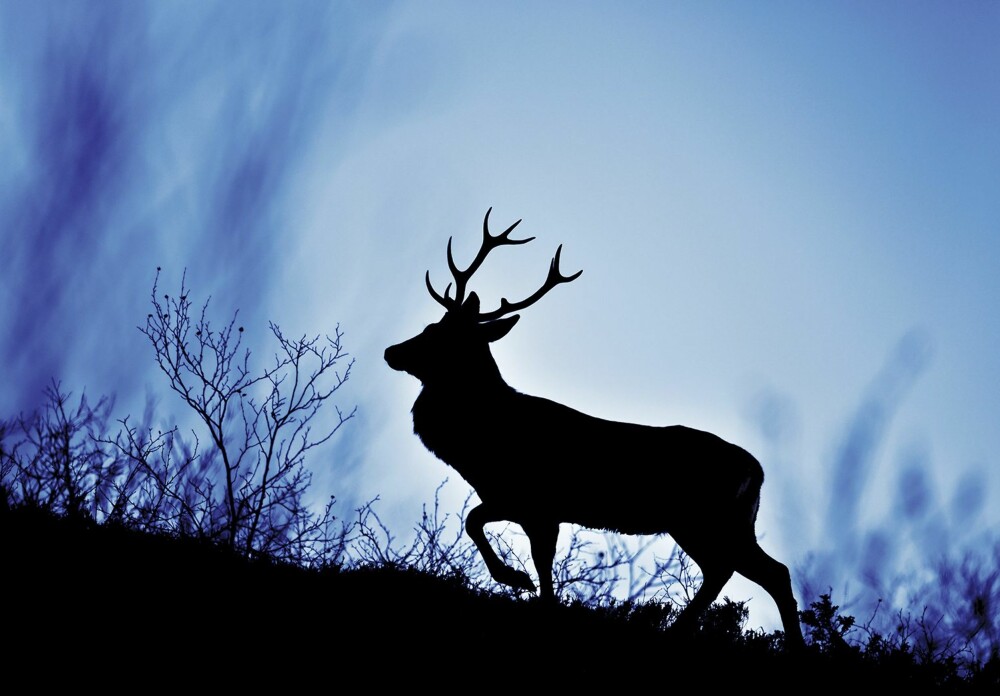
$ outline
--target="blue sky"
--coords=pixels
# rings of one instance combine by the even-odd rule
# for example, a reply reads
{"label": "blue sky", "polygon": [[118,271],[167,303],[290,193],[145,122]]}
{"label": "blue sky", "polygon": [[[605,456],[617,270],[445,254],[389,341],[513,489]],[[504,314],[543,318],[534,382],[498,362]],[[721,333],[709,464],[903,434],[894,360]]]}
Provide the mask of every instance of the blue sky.
{"label": "blue sky", "polygon": [[[292,333],[325,333],[339,321],[358,364],[343,398],[359,405],[359,416],[314,465],[317,483],[349,505],[380,494],[386,518],[404,532],[447,475],[451,503],[464,499],[464,485],[413,437],[408,412],[419,385],[382,363],[383,348],[412,335],[441,314],[422,286],[425,269],[442,288],[446,281],[445,243],[453,234],[459,259],[474,255],[483,214],[491,205],[496,228],[523,217],[521,229],[537,241],[491,258],[474,283],[484,302],[528,293],[540,284],[555,246],[563,243],[563,269],[585,273],[532,307],[493,353],[511,385],[611,419],[699,427],[741,444],[762,459],[767,477],[758,528],[764,547],[796,567],[821,567],[831,586],[859,588],[864,554],[881,548],[900,569],[995,532],[1000,491],[1000,374],[997,260],[1000,256],[1000,7],[994,3],[307,3],[11,3],[0,7],[0,275],[4,414],[30,408],[53,375],[73,390],[116,394],[122,416],[155,391],[166,414],[175,409],[139,331],[156,265],[177,285],[185,267],[191,287],[225,314],[239,306],[249,339],[266,351],[268,317]],[[763,594],[734,585],[736,597]]]}

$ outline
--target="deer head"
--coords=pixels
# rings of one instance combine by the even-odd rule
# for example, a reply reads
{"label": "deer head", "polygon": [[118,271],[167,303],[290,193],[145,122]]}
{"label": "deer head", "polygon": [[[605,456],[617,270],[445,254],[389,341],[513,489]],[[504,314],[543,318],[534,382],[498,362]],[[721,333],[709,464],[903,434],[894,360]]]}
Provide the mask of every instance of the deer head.
{"label": "deer head", "polygon": [[432,286],[429,270],[425,275],[425,283],[430,295],[447,310],[441,320],[428,326],[419,335],[385,350],[385,359],[391,368],[407,372],[427,384],[458,380],[498,377],[499,373],[489,351],[489,344],[505,336],[520,318],[515,313],[532,305],[557,285],[574,280],[582,274],[582,270],[566,277],[559,270],[561,244],[551,261],[548,274],[542,286],[527,298],[513,303],[502,297],[498,309],[482,312],[476,292],[467,293],[468,283],[490,252],[500,246],[525,244],[535,238],[513,239],[509,236],[522,220],[518,220],[501,233],[493,236],[489,230],[490,208],[486,213],[483,224],[483,239],[477,255],[465,270],[459,269],[453,257],[451,237],[447,246],[447,260],[453,279],[455,295],[451,296],[452,282],[441,296]]}

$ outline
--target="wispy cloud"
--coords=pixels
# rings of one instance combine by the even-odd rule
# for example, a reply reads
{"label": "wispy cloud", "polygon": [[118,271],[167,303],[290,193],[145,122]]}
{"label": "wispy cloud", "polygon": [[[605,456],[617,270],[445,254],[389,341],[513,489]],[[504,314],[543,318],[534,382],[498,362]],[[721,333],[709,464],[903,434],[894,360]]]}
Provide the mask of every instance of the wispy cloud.
{"label": "wispy cloud", "polygon": [[260,319],[260,304],[268,294],[298,212],[289,205],[288,191],[314,138],[320,117],[331,112],[349,115],[358,100],[355,54],[367,50],[360,27],[378,22],[378,12],[355,15],[322,3],[298,3],[294,13],[275,3],[109,3],[96,5],[8,3],[2,9],[0,147],[4,161],[11,163],[0,197],[0,218],[5,242],[0,267],[4,280],[0,358],[9,372],[1,402],[5,409],[30,408],[40,397],[42,386],[54,377],[71,377],[97,389],[127,392],[140,388],[151,362],[128,327],[139,324],[155,266],[164,265],[175,279],[186,266],[199,289],[220,297],[225,306],[239,306],[247,320]]}

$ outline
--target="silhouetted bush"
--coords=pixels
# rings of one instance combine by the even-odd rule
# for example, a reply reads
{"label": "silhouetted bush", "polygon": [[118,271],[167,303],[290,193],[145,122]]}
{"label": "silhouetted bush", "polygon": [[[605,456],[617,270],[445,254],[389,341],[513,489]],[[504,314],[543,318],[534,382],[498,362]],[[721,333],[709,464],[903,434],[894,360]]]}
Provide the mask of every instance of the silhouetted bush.
{"label": "silhouetted bush", "polygon": [[[875,628],[877,611],[862,625],[853,616],[843,614],[827,592],[800,614],[806,628],[811,650],[831,665],[850,666],[853,671],[876,674],[883,680],[894,679],[900,684],[912,684],[924,687],[957,688],[969,686],[1000,688],[1000,661],[995,653],[984,661],[979,660],[968,650],[955,648],[955,636],[944,633],[938,625],[930,625],[924,615],[915,619],[897,610],[894,630],[887,635]],[[927,647],[936,643],[944,646],[938,651]]]}
{"label": "silhouetted bush", "polygon": [[107,431],[112,401],[104,397],[92,406],[84,395],[72,409],[69,394],[54,382],[46,391],[42,410],[0,423],[0,470],[5,505],[29,505],[62,514],[85,516],[99,523],[111,521],[145,531],[166,532],[212,540],[249,557],[259,556],[310,565],[336,563],[343,557],[350,528],[332,514],[333,499],[317,514],[304,500],[312,475],[305,466],[306,454],[332,437],[355,414],[333,406],[336,416],[332,421],[319,418],[320,410],[349,378],[353,362],[343,348],[339,325],[332,336],[287,338],[274,322],[268,325],[278,347],[272,363],[255,371],[250,367],[250,350],[242,348],[244,328],[236,324],[236,315],[218,327],[209,319],[207,300],[195,314],[184,280],[178,296],[158,295],[159,268],[151,298],[152,310],[140,331],[150,340],[157,364],[205,432],[184,438],[178,427],[157,428],[151,404],[138,424],[124,417],[116,434]]}
{"label": "silhouetted bush", "polygon": [[104,396],[92,405],[84,394],[73,407],[70,394],[63,391],[59,383],[53,381],[44,391],[44,405],[41,412],[0,422],[0,482],[3,488],[4,505],[26,504],[71,516],[99,516],[100,502],[111,480],[116,477],[117,469],[114,462],[109,460],[98,441],[99,436],[105,432],[113,402]]}

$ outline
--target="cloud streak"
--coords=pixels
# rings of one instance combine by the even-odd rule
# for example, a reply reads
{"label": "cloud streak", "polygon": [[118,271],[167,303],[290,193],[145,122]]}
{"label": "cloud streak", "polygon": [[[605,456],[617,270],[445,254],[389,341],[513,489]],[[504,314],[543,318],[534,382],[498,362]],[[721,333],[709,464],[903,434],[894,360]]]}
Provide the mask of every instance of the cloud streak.
{"label": "cloud streak", "polygon": [[10,373],[2,404],[7,410],[32,407],[40,398],[42,386],[55,376],[75,376],[93,388],[126,392],[140,388],[149,367],[148,355],[126,327],[139,323],[155,265],[163,265],[177,280],[186,266],[200,289],[220,298],[225,306],[239,306],[246,321],[263,322],[261,310],[298,211],[289,208],[289,187],[332,99],[340,114],[349,114],[358,100],[346,55],[360,49],[351,32],[379,17],[352,18],[321,3],[301,3],[293,14],[272,3],[171,4],[114,2],[99,5],[13,4],[3,7],[2,71],[4,160],[15,164],[0,197],[0,219],[6,240],[0,266],[5,282],[0,353]]}

